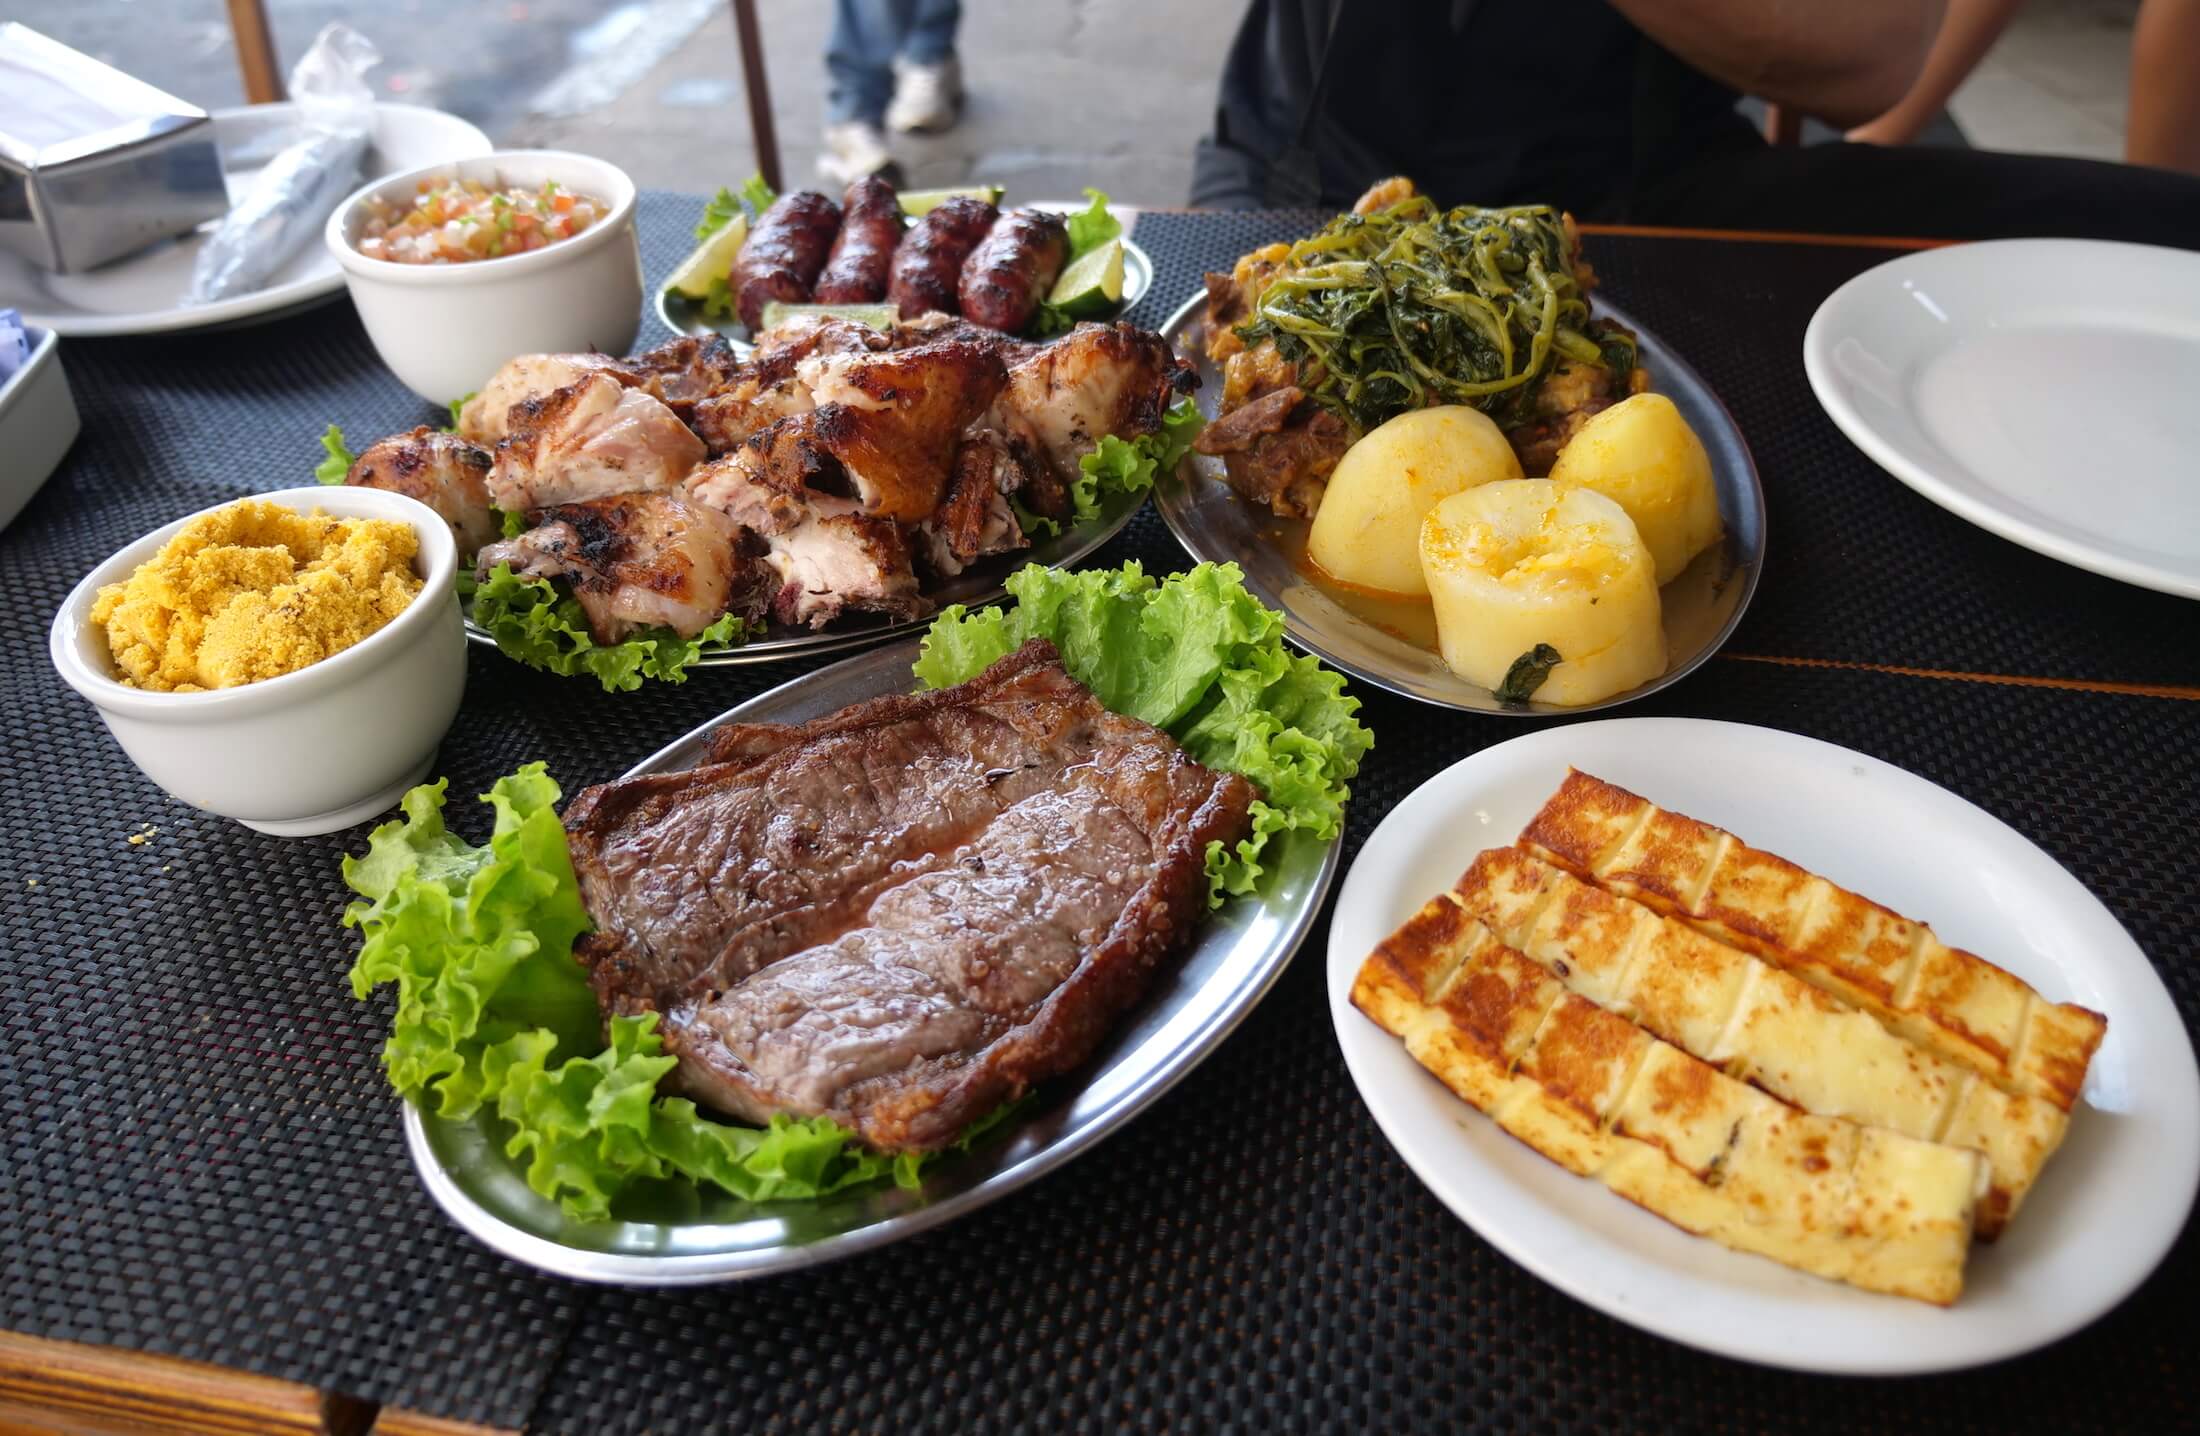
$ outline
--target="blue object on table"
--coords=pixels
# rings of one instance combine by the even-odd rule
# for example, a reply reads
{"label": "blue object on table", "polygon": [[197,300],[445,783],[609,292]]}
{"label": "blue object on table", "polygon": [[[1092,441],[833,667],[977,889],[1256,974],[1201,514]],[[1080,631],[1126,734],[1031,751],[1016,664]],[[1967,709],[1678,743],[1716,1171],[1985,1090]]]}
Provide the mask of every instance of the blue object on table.
{"label": "blue object on table", "polygon": [[31,347],[20,313],[13,309],[0,309],[0,384],[9,379],[27,362]]}

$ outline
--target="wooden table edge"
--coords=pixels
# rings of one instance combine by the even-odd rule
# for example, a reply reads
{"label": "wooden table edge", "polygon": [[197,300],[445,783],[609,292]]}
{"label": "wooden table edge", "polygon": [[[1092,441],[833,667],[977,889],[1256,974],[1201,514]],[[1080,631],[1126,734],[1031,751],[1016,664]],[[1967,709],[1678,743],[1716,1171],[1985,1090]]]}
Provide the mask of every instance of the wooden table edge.
{"label": "wooden table edge", "polygon": [[162,1432],[201,1436],[261,1436],[267,1432],[313,1436],[517,1436],[505,1430],[376,1405],[359,1397],[321,1391],[302,1383],[143,1350],[92,1345],[0,1330],[0,1436],[158,1436]]}

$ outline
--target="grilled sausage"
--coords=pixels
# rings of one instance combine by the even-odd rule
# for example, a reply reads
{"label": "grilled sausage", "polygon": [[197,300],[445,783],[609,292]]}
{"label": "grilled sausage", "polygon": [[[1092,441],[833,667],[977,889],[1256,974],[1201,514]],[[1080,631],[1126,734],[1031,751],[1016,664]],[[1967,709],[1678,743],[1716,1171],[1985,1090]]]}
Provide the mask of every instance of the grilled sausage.
{"label": "grilled sausage", "polygon": [[994,225],[999,213],[993,204],[966,195],[947,200],[920,218],[903,239],[893,258],[889,296],[902,318],[913,318],[930,311],[956,314],[958,283],[967,257]]}
{"label": "grilled sausage", "polygon": [[840,211],[827,196],[813,191],[800,191],[780,197],[761,215],[741,248],[730,277],[741,321],[753,332],[759,328],[763,306],[774,300],[795,303],[807,301],[840,226]]}
{"label": "grilled sausage", "polygon": [[873,175],[850,184],[843,197],[844,218],[824,270],[814,288],[813,299],[821,304],[876,303],[885,297],[895,249],[901,237],[901,216],[895,188],[883,179]]}
{"label": "grilled sausage", "polygon": [[1051,289],[1068,259],[1069,242],[1065,221],[1058,213],[1021,209],[1002,217],[968,258],[961,273],[958,292],[962,316],[978,324],[1010,334],[1020,333],[1028,326],[1043,296]]}

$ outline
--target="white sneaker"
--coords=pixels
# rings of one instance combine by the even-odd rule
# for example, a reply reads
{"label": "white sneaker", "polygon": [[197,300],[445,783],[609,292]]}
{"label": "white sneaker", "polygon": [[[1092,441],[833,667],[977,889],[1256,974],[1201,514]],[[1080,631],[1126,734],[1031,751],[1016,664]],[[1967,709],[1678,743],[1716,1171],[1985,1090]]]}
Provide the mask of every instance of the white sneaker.
{"label": "white sneaker", "polygon": [[894,63],[896,79],[895,91],[885,116],[888,127],[897,132],[924,132],[944,130],[954,125],[963,97],[958,60],[952,56],[937,64],[921,64],[897,58]]}
{"label": "white sneaker", "polygon": [[884,136],[877,126],[861,119],[827,125],[817,166],[821,175],[836,185],[845,186],[887,168],[894,161]]}

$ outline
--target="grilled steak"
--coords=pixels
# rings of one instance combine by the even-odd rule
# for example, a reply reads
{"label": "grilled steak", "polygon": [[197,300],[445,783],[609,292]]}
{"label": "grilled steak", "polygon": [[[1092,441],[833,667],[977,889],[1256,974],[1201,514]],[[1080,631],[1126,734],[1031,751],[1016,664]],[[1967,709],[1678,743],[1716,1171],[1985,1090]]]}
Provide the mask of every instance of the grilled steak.
{"label": "grilled steak", "polygon": [[1065,672],[1050,644],[1035,640],[963,686],[860,704],[803,726],[737,725],[718,731],[703,767],[591,788],[566,815],[583,897],[599,928],[579,946],[607,1012],[659,1010],[684,1090],[722,1112],[758,1122],[777,1112],[834,1116],[882,1150],[925,1150],[949,1143],[969,1122],[1084,1059],[1199,919],[1207,843],[1241,835],[1255,791],[1243,779],[1205,769],[1153,727],[1109,712]]}

